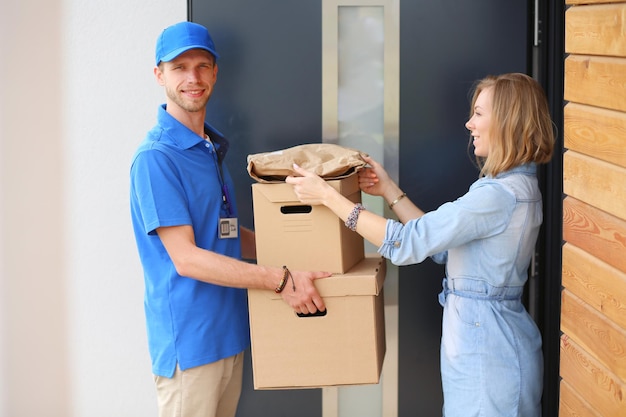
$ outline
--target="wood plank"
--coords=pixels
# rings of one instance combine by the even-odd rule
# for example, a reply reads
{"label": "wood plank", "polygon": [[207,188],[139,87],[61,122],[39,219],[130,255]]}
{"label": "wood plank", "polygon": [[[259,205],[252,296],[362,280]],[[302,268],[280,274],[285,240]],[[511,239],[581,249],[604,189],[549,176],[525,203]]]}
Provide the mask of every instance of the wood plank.
{"label": "wood plank", "polygon": [[624,33],[626,29],[626,3],[613,3],[615,4],[588,5],[568,8],[565,13],[565,51],[569,53],[626,57],[626,37]]}
{"label": "wood plank", "polygon": [[563,247],[562,266],[562,285],[593,308],[602,313],[620,327],[626,330],[626,274],[614,268],[570,243],[566,243]]}
{"label": "wood plank", "polygon": [[619,219],[570,196],[563,200],[563,239],[571,243],[601,260],[623,272],[626,272],[626,221]]}
{"label": "wood plank", "polygon": [[621,381],[626,381],[626,331],[592,308],[582,300],[566,289],[562,291],[561,320],[561,329],[566,334],[599,362],[611,370]]}
{"label": "wood plank", "polygon": [[565,61],[564,96],[565,100],[573,102],[622,111],[626,111],[626,58],[604,57],[585,55],[569,55]]}
{"label": "wood plank", "polygon": [[626,384],[618,378],[608,369],[600,364],[590,356],[565,333],[560,340],[560,372],[563,379],[589,403],[591,407],[599,412],[603,416],[626,416]]}
{"label": "wood plank", "polygon": [[585,401],[565,380],[561,380],[560,384],[559,407],[559,417],[603,417],[593,409],[590,404]]}
{"label": "wood plank", "polygon": [[564,144],[567,148],[626,168],[626,112],[610,110],[573,103],[568,103],[564,109]]}
{"label": "wood plank", "polygon": [[602,210],[621,219],[626,221],[626,169],[582,154],[568,149],[563,156],[563,192]]}
{"label": "wood plank", "polygon": [[564,4],[573,5],[593,4],[610,3],[614,3],[617,1],[615,0],[566,0]]}

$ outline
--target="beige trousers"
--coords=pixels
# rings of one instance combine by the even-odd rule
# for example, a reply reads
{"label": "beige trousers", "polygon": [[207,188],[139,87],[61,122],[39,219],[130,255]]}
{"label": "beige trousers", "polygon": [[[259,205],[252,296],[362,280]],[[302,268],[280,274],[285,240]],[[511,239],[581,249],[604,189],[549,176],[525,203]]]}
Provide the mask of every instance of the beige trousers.
{"label": "beige trousers", "polygon": [[242,352],[234,356],[209,364],[188,369],[181,371],[178,366],[173,377],[169,378],[158,376],[154,377],[157,393],[159,417],[235,417],[236,411],[242,388],[243,360],[244,353]]}

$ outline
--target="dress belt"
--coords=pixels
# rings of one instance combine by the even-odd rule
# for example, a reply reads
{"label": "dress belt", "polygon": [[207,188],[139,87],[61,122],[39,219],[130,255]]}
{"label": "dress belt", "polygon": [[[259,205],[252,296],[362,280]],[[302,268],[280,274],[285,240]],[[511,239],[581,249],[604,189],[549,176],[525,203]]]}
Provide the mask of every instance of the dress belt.
{"label": "dress belt", "polygon": [[496,287],[489,284],[485,281],[481,280],[465,278],[443,278],[442,283],[443,290],[439,295],[439,303],[443,306],[449,293],[461,297],[479,300],[499,301],[510,300],[520,300],[523,293],[523,287],[518,286],[512,287]]}

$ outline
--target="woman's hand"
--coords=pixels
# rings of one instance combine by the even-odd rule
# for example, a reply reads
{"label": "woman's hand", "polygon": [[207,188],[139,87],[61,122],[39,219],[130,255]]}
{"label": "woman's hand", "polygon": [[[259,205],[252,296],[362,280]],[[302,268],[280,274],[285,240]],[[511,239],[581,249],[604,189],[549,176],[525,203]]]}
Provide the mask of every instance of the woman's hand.
{"label": "woman's hand", "polygon": [[301,176],[288,176],[285,181],[288,183],[293,185],[294,192],[300,201],[306,204],[317,205],[325,204],[328,194],[336,191],[319,176],[298,166],[297,164],[293,164],[294,172]]}
{"label": "woman's hand", "polygon": [[378,196],[384,196],[387,189],[394,184],[385,169],[380,164],[370,157],[366,155],[362,155],[363,160],[370,166],[358,171],[359,183],[361,190],[371,195]]}
{"label": "woman's hand", "polygon": [[[286,182],[292,185],[298,199],[305,204],[318,205],[322,204],[329,208],[335,215],[345,223],[355,207],[355,203],[343,195],[319,176],[300,167],[294,164],[293,168],[295,173],[301,176],[290,176],[286,178]],[[356,232],[360,234],[374,245],[379,246],[382,244],[386,229],[386,219],[371,212],[367,211],[363,211],[359,214]],[[376,161],[367,158],[372,162]],[[392,184],[391,180],[387,181]]]}

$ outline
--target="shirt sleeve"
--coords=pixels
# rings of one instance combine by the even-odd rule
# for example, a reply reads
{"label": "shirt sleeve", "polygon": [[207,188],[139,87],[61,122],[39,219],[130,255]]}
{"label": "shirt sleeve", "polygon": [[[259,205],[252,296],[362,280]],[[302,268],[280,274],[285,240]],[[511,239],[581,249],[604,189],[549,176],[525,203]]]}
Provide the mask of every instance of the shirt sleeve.
{"label": "shirt sleeve", "polygon": [[445,257],[441,253],[471,241],[496,235],[504,231],[514,210],[516,201],[515,196],[498,182],[490,180],[478,180],[467,193],[455,201],[443,204],[436,210],[425,214],[420,218],[411,220],[404,224],[394,220],[387,220],[385,238],[378,251],[383,257],[390,259],[394,265],[407,265],[419,263],[428,257],[437,254],[434,260],[439,263],[445,261]]}
{"label": "shirt sleeve", "polygon": [[158,227],[185,225],[191,224],[191,219],[183,185],[175,165],[163,152],[154,149],[138,153],[131,170],[131,184],[134,194],[135,203],[140,214],[144,229],[147,234],[153,234]]}
{"label": "shirt sleeve", "polygon": [[440,264],[445,264],[447,263],[448,255],[448,251],[446,250],[432,255],[431,254],[431,258],[435,263]]}

